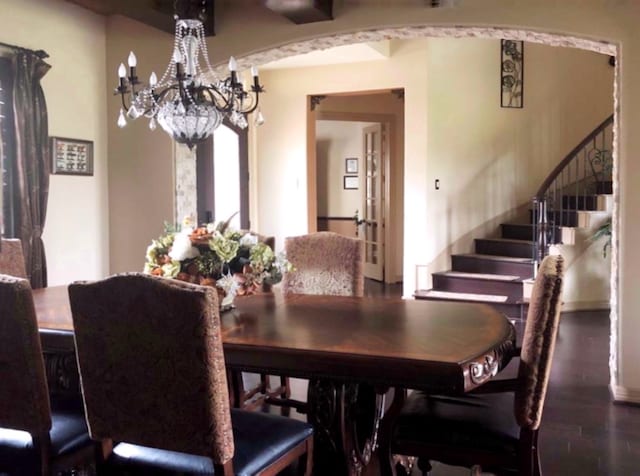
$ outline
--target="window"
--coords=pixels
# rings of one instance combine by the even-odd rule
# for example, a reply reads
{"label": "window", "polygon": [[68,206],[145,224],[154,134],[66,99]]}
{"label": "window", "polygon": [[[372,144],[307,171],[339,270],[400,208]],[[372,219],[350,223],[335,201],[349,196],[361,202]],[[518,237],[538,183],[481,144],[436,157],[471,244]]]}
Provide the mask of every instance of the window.
{"label": "window", "polygon": [[14,210],[15,206],[14,193],[13,189],[15,181],[15,135],[13,121],[13,110],[11,104],[12,80],[10,65],[10,60],[6,58],[0,58],[0,162],[2,166],[2,210],[0,222],[2,226],[0,230],[0,234],[5,237],[15,237],[16,227],[16,223]]}
{"label": "window", "polygon": [[232,227],[238,229],[249,229],[248,186],[248,137],[247,130],[241,130],[226,121],[218,127],[210,139],[197,147],[197,169],[198,223],[216,222],[225,220],[237,212],[231,222]]}

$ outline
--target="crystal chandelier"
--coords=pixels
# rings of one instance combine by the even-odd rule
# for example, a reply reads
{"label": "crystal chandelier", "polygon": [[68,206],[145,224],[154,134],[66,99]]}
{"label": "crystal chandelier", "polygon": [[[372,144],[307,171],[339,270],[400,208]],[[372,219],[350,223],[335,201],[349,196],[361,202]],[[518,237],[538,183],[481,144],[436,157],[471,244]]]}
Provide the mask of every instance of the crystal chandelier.
{"label": "crystal chandelier", "polygon": [[[248,124],[246,115],[258,109],[259,96],[264,90],[259,81],[257,68],[251,67],[253,82],[249,92],[238,79],[236,61],[232,56],[228,64],[230,76],[221,80],[213,70],[209,61],[203,25],[199,19],[179,19],[176,14],[174,49],[166,70],[159,80],[153,71],[146,86],[141,84],[136,74],[137,59],[132,51],[128,58],[128,73],[123,63],[118,67],[119,85],[114,92],[121,95],[122,103],[117,123],[120,128],[127,126],[126,116],[133,120],[143,116],[149,119],[149,128],[155,131],[157,123],[178,142],[185,144],[190,148],[209,137],[226,116],[236,126],[245,129]],[[265,121],[259,109],[254,122],[258,125]]]}

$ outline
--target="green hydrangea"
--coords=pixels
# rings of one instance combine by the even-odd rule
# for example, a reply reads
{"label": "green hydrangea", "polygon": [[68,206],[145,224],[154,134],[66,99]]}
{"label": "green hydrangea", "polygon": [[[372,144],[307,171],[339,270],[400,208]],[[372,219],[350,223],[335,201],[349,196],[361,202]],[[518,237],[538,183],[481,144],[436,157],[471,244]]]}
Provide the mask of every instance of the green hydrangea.
{"label": "green hydrangea", "polygon": [[209,241],[209,248],[216,253],[223,262],[228,263],[235,258],[238,252],[239,246],[239,242],[228,239],[224,236],[219,234],[215,234]]}

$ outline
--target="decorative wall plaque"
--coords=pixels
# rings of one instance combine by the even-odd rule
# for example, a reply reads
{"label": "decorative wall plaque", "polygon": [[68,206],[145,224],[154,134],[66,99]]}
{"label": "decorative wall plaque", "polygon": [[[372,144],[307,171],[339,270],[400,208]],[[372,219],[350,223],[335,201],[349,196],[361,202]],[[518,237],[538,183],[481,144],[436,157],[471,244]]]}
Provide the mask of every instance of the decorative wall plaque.
{"label": "decorative wall plaque", "polygon": [[51,137],[52,174],[83,175],[93,175],[93,142],[84,140],[55,137]]}
{"label": "decorative wall plaque", "polygon": [[510,108],[523,108],[523,83],[524,77],[523,73],[524,41],[504,40],[501,40],[501,107]]}

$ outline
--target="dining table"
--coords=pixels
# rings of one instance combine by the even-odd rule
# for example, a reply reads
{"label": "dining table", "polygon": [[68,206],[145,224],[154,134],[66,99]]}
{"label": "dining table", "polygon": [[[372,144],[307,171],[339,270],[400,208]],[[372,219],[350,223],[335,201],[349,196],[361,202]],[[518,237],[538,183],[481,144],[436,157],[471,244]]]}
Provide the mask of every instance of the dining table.
{"label": "dining table", "polygon": [[[284,295],[276,291],[236,298],[234,308],[220,314],[225,363],[230,369],[310,379],[307,417],[315,428],[314,474],[361,474],[369,463],[380,442],[389,436],[392,420],[399,410],[398,405],[384,400],[389,393],[398,395],[408,389],[418,389],[434,393],[461,394],[470,391],[491,379],[508,363],[515,349],[515,332],[513,324],[502,314],[485,304],[376,297],[352,297],[317,295]],[[50,387],[57,391],[80,392],[74,354],[73,323],[66,285],[33,290],[33,295]],[[393,474],[392,464],[387,454],[379,457],[382,474]]]}

